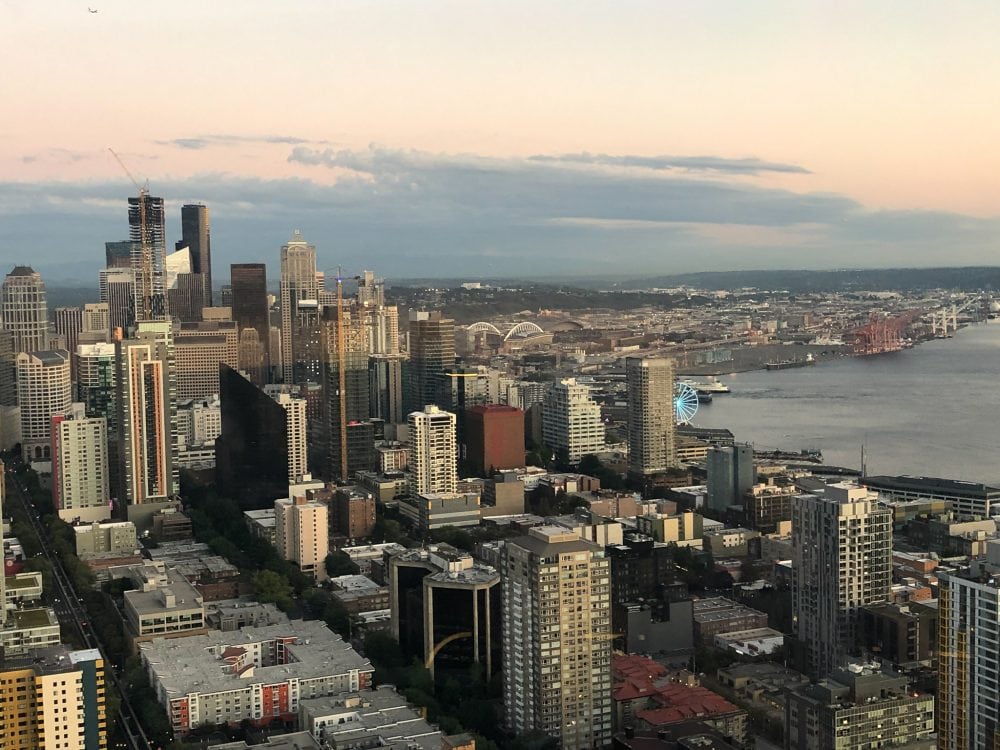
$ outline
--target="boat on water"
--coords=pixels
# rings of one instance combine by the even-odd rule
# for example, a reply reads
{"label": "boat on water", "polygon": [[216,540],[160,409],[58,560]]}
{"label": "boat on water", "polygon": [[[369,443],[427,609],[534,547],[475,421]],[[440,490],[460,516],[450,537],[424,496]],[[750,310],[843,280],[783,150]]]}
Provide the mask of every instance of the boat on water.
{"label": "boat on water", "polygon": [[712,395],[719,394],[727,394],[731,392],[729,387],[712,376],[708,381],[698,381],[688,380],[684,382],[697,391],[699,395],[704,394]]}
{"label": "boat on water", "polygon": [[815,359],[812,354],[807,354],[806,359],[791,359],[765,363],[765,367],[768,371],[789,369],[810,366],[815,364]]}
{"label": "boat on water", "polygon": [[697,391],[697,397],[699,404],[707,404],[712,402],[713,398],[712,394],[705,392]]}

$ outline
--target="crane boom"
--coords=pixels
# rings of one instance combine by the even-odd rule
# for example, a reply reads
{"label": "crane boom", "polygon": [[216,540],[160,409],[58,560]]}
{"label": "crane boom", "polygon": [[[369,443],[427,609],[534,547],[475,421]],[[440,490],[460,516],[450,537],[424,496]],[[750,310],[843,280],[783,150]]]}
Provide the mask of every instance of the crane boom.
{"label": "crane boom", "polygon": [[153,270],[153,251],[150,243],[147,225],[147,199],[149,194],[148,183],[144,186],[140,186],[117,153],[109,146],[109,150],[139,193],[139,203],[138,208],[139,220],[140,270],[142,289],[140,293],[136,295],[136,318],[143,320],[152,320]]}

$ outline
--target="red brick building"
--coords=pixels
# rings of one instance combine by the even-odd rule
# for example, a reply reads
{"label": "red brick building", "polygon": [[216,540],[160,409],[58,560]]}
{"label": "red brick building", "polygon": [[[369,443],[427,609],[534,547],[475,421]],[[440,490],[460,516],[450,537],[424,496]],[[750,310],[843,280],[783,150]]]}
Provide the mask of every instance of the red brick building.
{"label": "red brick building", "polygon": [[525,467],[524,412],[519,408],[503,405],[473,406],[466,411],[465,438],[465,458],[471,471],[478,476],[486,476],[488,472],[509,469],[521,468]]}

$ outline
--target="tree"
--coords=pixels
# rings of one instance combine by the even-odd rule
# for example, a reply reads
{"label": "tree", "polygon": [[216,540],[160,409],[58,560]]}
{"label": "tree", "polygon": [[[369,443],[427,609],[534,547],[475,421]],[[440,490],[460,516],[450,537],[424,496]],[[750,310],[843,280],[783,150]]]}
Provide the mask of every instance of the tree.
{"label": "tree", "polygon": [[327,556],[325,560],[325,565],[327,573],[330,577],[337,577],[343,575],[349,575],[358,574],[360,570],[356,563],[352,560],[350,556],[344,552],[339,550],[333,550]]}
{"label": "tree", "polygon": [[263,603],[273,603],[283,610],[291,609],[293,605],[293,589],[287,578],[281,574],[268,570],[263,570],[256,573],[252,579],[256,599]]}

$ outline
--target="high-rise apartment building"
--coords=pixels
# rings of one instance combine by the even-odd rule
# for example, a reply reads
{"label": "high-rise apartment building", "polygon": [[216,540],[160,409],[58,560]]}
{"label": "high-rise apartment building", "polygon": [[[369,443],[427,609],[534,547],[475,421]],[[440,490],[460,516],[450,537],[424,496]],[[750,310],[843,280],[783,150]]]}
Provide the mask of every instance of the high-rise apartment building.
{"label": "high-rise apartment building", "polygon": [[69,353],[64,350],[48,350],[18,354],[16,361],[18,401],[20,408],[21,440],[23,459],[28,462],[32,461],[49,460],[51,456],[51,433],[52,417],[67,413],[72,402],[72,385]]}
{"label": "high-rise apartment building", "polygon": [[299,231],[295,230],[290,241],[281,248],[280,304],[281,310],[281,352],[283,379],[287,383],[294,383],[293,366],[295,362],[295,350],[293,332],[299,313],[300,303],[306,299],[318,303],[319,287],[317,281],[316,248],[305,241]]}
{"label": "high-rise apartment building", "polygon": [[15,353],[42,351],[48,349],[48,311],[45,285],[40,275],[28,266],[15,266],[11,272],[6,276],[0,289],[0,322],[3,328],[12,332]]}
{"label": "high-rise apartment building", "polygon": [[111,332],[117,329],[123,330],[123,335],[127,335],[135,320],[135,275],[131,268],[107,268],[99,271],[99,279],[100,301],[108,305]]}
{"label": "high-rise apartment building", "polygon": [[753,448],[751,444],[738,444],[731,447],[712,446],[706,454],[707,476],[707,498],[708,508],[723,511],[732,506],[737,505],[744,506],[744,495],[751,490],[756,482]]}
{"label": "high-rise apartment building", "polygon": [[408,417],[410,456],[410,494],[414,496],[432,493],[455,493],[458,485],[457,460],[456,415],[445,411],[430,403],[423,410],[410,413]]}
{"label": "high-rise apartment building", "polygon": [[266,265],[262,263],[231,264],[232,316],[238,327],[240,339],[240,369],[249,374],[255,383],[262,386],[267,383],[270,365],[269,348],[270,330],[266,280]]}
{"label": "high-rise apartment building", "polygon": [[[339,312],[334,308],[328,308],[323,321],[325,337],[322,379],[324,396],[323,407],[324,438],[327,445],[327,475],[345,482],[357,472],[372,469],[375,463],[373,429],[370,423],[370,399],[368,358],[365,328],[358,307],[344,307]],[[338,323],[337,315],[343,316]]]}
{"label": "high-rise apartment building", "polygon": [[211,260],[210,218],[208,208],[201,204],[185,204],[181,208],[182,245],[190,249],[191,257],[191,273],[197,276],[202,289],[201,297],[203,301],[203,306],[211,307],[213,296]]}
{"label": "high-rise apartment building", "polygon": [[584,455],[597,453],[604,449],[605,429],[601,418],[600,407],[592,397],[589,387],[578,383],[575,378],[567,378],[554,383],[544,395],[542,430],[544,443],[558,455],[571,463],[577,463]]}
{"label": "high-rise apartment building", "polygon": [[365,269],[357,279],[357,291],[356,298],[360,307],[381,307],[385,305],[385,284],[384,279],[375,276],[373,272]]}
{"label": "high-rise apartment building", "polygon": [[164,320],[167,316],[166,283],[166,236],[164,202],[162,198],[146,195],[128,198],[129,238],[132,246],[131,269],[134,275],[135,292],[134,317],[136,321]]}
{"label": "high-rise apartment building", "polygon": [[0,659],[0,704],[5,708],[0,713],[0,736],[5,750],[40,750],[58,748],[65,750],[105,750],[108,745],[103,658],[97,650],[68,651],[61,645],[31,651],[21,656]]}
{"label": "high-rise apartment building", "polygon": [[626,377],[628,401],[627,422],[628,448],[628,472],[635,477],[642,477],[663,472],[677,465],[676,446],[676,420],[674,410],[674,364],[671,358],[648,358],[628,357],[626,361]]}
{"label": "high-rise apartment building", "polygon": [[114,344],[109,343],[79,344],[75,355],[77,374],[75,401],[82,403],[87,417],[103,417],[108,423],[109,435],[113,433],[117,415],[114,406],[115,402],[116,348]]}
{"label": "high-rise apartment building", "polygon": [[[1000,652],[1000,573],[995,563],[988,565],[976,564],[973,569],[938,572],[937,660],[938,664],[937,719],[938,748],[942,750],[991,750],[1000,744],[1000,668],[997,663]],[[995,542],[987,556],[997,559]]]}
{"label": "high-rise apartment building", "polygon": [[52,417],[52,482],[53,504],[60,518],[68,522],[78,520],[90,522],[110,519],[109,469],[107,423],[104,417],[87,417],[83,403],[74,403],[66,414]]}
{"label": "high-rise apartment building", "polygon": [[118,507],[166,500],[179,492],[178,441],[176,419],[176,383],[172,327],[169,321],[140,321],[132,338],[116,341],[116,393],[118,460],[118,480],[117,497]]}
{"label": "high-rise apartment building", "polygon": [[516,407],[494,404],[471,407],[466,410],[465,449],[465,462],[475,476],[490,477],[498,471],[525,467],[524,412]]}
{"label": "high-rise apartment building", "polygon": [[793,610],[797,624],[797,636],[809,653],[811,673],[821,677],[843,664],[847,656],[856,650],[861,607],[887,600],[891,583],[892,535],[892,511],[878,502],[878,496],[864,488],[845,482],[826,486],[800,498],[793,508]]}
{"label": "high-rise apartment building", "polygon": [[435,404],[446,410],[452,406],[452,385],[449,373],[453,372],[455,365],[455,327],[454,320],[446,318],[439,312],[428,312],[411,310],[409,314],[409,347],[408,380],[409,392],[408,409],[412,411],[420,409],[429,404]]}
{"label": "high-rise apartment building", "polygon": [[328,578],[325,567],[325,560],[329,551],[329,509],[325,503],[307,500],[304,494],[275,500],[275,542],[281,555],[286,559],[296,563],[302,572],[312,575],[320,583]]}
{"label": "high-rise apartment building", "polygon": [[502,622],[504,711],[508,730],[519,735],[537,730],[557,740],[567,750],[605,747],[611,742],[611,614],[609,562],[604,555],[604,548],[563,527],[543,526],[530,529],[528,535],[507,540],[502,557],[503,615]]}
{"label": "high-rise apartment building", "polygon": [[395,355],[372,355],[368,361],[370,393],[369,397],[370,417],[392,424],[404,422],[403,364],[404,356],[397,354]]}

